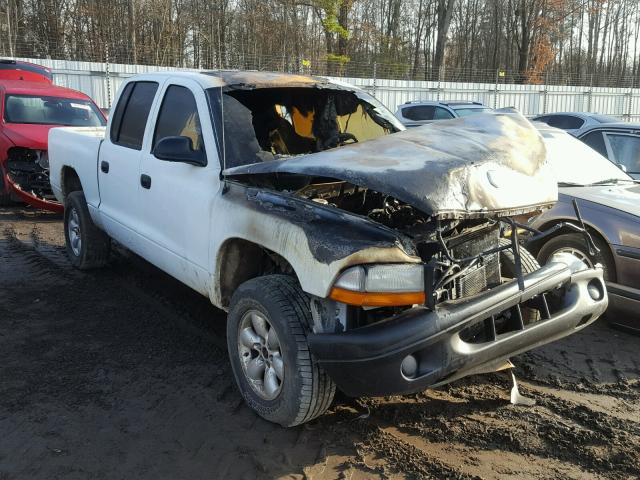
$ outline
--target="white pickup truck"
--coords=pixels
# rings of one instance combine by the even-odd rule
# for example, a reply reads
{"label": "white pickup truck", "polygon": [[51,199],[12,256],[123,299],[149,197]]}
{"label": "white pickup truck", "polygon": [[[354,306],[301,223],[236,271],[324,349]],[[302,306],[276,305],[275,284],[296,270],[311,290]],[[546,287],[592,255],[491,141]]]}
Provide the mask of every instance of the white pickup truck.
{"label": "white pickup truck", "polygon": [[[107,265],[112,238],[212,300],[213,304],[228,311],[227,342],[234,375],[246,402],[266,419],[288,426],[308,421],[328,409],[337,386],[349,395],[381,395],[414,392],[471,374],[494,371],[504,366],[509,357],[583,329],[604,312],[608,301],[600,267],[590,268],[569,254],[555,256],[542,268],[518,242],[518,232],[529,229],[526,220],[554,204],[557,198],[556,181],[549,171],[543,140],[529,122],[517,114],[480,115],[407,130],[375,98],[353,87],[318,77],[252,72],[169,73],[138,75],[123,83],[106,128],[61,128],[52,130],[49,139],[50,179],[54,194],[65,206],[64,223],[68,256],[80,270]],[[545,235],[571,228],[589,236],[579,225],[561,225]]]}

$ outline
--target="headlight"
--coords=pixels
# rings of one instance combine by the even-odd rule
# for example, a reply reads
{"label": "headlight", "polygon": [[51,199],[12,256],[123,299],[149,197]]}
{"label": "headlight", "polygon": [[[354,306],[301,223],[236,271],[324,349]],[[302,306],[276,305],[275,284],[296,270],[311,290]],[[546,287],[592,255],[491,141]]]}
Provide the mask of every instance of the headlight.
{"label": "headlight", "polygon": [[330,293],[330,298],[343,303],[360,306],[401,306],[425,303],[424,280],[424,270],[422,264],[384,264],[382,265],[369,265],[352,267],[346,270],[339,276]]}

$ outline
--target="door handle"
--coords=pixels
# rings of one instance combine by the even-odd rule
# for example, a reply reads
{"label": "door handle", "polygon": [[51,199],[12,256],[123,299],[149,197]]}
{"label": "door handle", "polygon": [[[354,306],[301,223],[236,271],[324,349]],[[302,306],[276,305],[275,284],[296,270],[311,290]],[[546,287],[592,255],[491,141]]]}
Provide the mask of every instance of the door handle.
{"label": "door handle", "polygon": [[109,172],[109,163],[105,161],[101,161],[100,167],[102,172],[107,173]]}
{"label": "door handle", "polygon": [[150,189],[151,185],[151,177],[145,174],[142,174],[140,177],[140,183],[142,187],[146,189]]}

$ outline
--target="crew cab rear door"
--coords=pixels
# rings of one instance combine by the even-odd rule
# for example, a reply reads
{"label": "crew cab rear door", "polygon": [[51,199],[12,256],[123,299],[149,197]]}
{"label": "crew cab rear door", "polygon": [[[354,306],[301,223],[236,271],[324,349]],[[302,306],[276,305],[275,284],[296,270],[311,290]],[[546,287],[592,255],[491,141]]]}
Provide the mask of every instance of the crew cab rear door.
{"label": "crew cab rear door", "polygon": [[[210,238],[209,232],[214,201],[220,190],[220,166],[207,101],[202,86],[189,79],[178,77],[168,79],[161,88],[159,100],[154,108],[149,123],[153,127],[143,148],[140,173],[146,180],[140,191],[140,204],[142,211],[139,227],[150,261],[188,285],[202,293],[208,292],[211,271],[213,262],[209,260]],[[161,154],[156,148],[164,138],[186,138],[190,151],[197,152],[200,163],[181,158]]]}
{"label": "crew cab rear door", "polygon": [[137,253],[145,256],[140,247],[138,227],[142,213],[139,197],[140,183],[140,167],[142,148],[146,137],[152,129],[147,121],[160,86],[157,81],[140,81],[129,82],[122,90],[110,123],[107,137],[101,146],[98,159],[98,179],[100,194],[100,215],[104,229],[109,235]]}

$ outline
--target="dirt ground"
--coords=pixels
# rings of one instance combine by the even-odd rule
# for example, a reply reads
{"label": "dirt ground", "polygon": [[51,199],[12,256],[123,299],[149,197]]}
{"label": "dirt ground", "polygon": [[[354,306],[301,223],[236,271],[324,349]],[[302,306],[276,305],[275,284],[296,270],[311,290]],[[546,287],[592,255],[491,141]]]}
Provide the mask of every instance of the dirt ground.
{"label": "dirt ground", "polygon": [[412,396],[354,400],[340,396],[326,415],[304,426],[286,430],[263,421],[244,405],[232,379],[224,338],[225,315],[211,306],[206,300],[134,255],[118,248],[108,268],[88,273],[73,270],[66,260],[61,217],[22,209],[0,209],[0,479],[151,479],[260,478],[353,479],[386,478],[640,478],[640,337],[611,329],[602,320],[578,334],[515,359],[522,392],[537,399],[536,407],[511,406],[508,401],[510,383],[506,374],[494,374],[465,379],[447,387]]}

